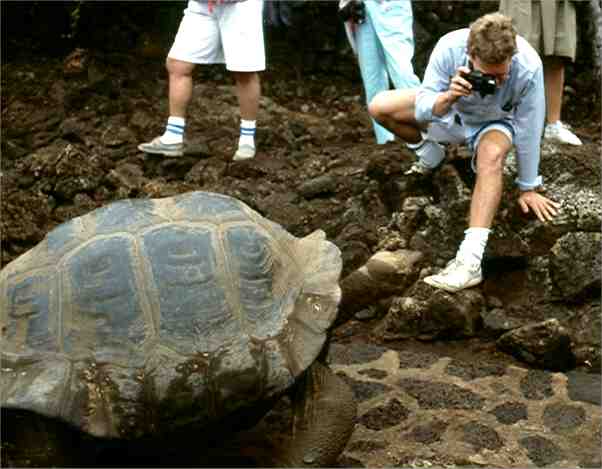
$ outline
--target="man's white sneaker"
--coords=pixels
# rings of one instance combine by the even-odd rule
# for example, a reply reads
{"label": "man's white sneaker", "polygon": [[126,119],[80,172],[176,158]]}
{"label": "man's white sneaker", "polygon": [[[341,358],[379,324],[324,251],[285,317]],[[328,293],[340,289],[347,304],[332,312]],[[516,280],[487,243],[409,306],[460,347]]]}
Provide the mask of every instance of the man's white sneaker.
{"label": "man's white sneaker", "polygon": [[181,157],[184,153],[184,144],[182,143],[166,144],[161,141],[159,136],[157,137],[150,142],[144,143],[138,145],[138,149],[143,152],[150,154],[156,154],[163,155],[169,157]]}
{"label": "man's white sneaker", "polygon": [[482,282],[483,278],[480,264],[473,265],[464,263],[458,259],[454,259],[438,274],[426,277],[422,280],[426,283],[434,287],[442,289],[452,293],[467,288],[474,286]]}
{"label": "man's white sneaker", "polygon": [[429,175],[442,163],[445,158],[445,148],[437,142],[426,139],[417,144],[405,144],[409,149],[415,152],[417,159],[412,165],[404,174],[409,175],[416,174],[425,176]]}
{"label": "man's white sneaker", "polygon": [[544,133],[544,139],[561,143],[566,144],[574,145],[578,146],[582,144],[581,140],[573,133],[567,125],[560,121],[556,121],[555,123],[546,125]]}
{"label": "man's white sneaker", "polygon": [[404,175],[411,175],[415,174],[419,175],[426,176],[430,175],[434,170],[433,168],[430,168],[425,165],[419,160],[415,162],[414,162],[410,168],[406,171],[405,170]]}
{"label": "man's white sneaker", "polygon": [[254,158],[256,152],[255,147],[247,144],[241,144],[238,148],[233,158],[234,161],[240,161],[249,159]]}

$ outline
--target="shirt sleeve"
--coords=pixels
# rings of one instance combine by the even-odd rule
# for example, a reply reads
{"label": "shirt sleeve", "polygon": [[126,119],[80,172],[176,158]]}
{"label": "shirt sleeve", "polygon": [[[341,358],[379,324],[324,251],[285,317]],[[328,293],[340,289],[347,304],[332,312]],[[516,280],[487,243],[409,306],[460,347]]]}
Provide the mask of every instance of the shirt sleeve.
{"label": "shirt sleeve", "polygon": [[514,125],[516,133],[514,145],[516,150],[518,169],[518,177],[515,181],[520,189],[524,191],[534,189],[542,184],[542,178],[539,174],[540,148],[545,116],[545,96],[543,74],[543,69],[540,65],[526,86],[514,113]]}
{"label": "shirt sleeve", "polygon": [[415,118],[417,122],[429,122],[433,120],[433,107],[439,95],[448,90],[451,77],[455,74],[454,63],[451,49],[443,44],[445,37],[438,42],[430,56],[421,86],[417,90],[415,106]]}

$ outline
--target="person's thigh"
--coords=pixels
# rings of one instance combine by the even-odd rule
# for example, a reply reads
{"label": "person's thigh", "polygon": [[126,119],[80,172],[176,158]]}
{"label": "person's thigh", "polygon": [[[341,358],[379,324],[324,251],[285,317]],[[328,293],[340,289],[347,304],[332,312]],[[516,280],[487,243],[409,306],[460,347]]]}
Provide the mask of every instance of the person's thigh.
{"label": "person's thigh", "polygon": [[168,58],[196,64],[223,63],[224,61],[219,31],[217,22],[215,18],[202,9],[200,12],[194,12],[185,11],[173,44],[168,54]]}
{"label": "person's thigh", "polygon": [[375,114],[387,116],[397,121],[418,125],[415,119],[415,111],[416,89],[396,89],[381,92],[371,101],[370,106],[373,110]]}
{"label": "person's thigh", "polygon": [[243,2],[228,3],[220,6],[219,25],[223,45],[226,67],[229,71],[252,72],[265,70],[266,65],[264,39],[262,9],[263,11],[263,0],[247,0]]}

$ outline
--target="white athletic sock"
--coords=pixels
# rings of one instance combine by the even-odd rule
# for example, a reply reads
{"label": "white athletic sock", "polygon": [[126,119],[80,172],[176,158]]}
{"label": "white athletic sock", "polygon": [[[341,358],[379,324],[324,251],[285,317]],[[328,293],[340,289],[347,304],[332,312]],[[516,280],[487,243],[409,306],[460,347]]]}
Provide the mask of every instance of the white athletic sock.
{"label": "white athletic sock", "polygon": [[445,158],[445,150],[440,144],[434,141],[426,139],[421,142],[418,147],[414,149],[415,152],[419,159],[419,161],[427,167],[433,169],[439,166]]}
{"label": "white athletic sock", "polygon": [[480,264],[482,260],[484,252],[491,230],[487,228],[474,227],[466,229],[465,233],[465,237],[460,246],[457,253],[456,258],[467,264]]}
{"label": "white athletic sock", "polygon": [[255,143],[254,139],[256,128],[256,121],[247,120],[241,119],[240,126],[240,131],[239,144],[238,142],[239,147],[242,145],[249,145],[255,149]]}
{"label": "white athletic sock", "polygon": [[161,142],[165,144],[170,144],[183,143],[184,134],[185,126],[185,118],[181,117],[173,116],[169,116],[164,134],[160,138]]}

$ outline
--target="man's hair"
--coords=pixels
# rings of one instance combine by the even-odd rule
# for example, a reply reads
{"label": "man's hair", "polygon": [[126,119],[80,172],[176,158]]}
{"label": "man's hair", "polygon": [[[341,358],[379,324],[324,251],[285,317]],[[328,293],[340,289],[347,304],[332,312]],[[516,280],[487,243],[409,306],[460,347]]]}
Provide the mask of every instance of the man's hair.
{"label": "man's hair", "polygon": [[490,13],[479,18],[470,25],[470,30],[467,47],[469,55],[477,58],[486,64],[499,64],[504,62],[511,58],[517,50],[516,41],[516,31],[513,26],[511,18],[500,13]]}

